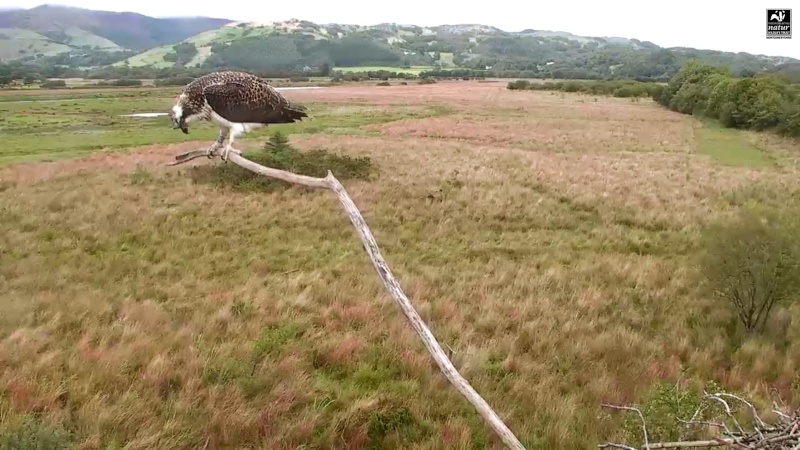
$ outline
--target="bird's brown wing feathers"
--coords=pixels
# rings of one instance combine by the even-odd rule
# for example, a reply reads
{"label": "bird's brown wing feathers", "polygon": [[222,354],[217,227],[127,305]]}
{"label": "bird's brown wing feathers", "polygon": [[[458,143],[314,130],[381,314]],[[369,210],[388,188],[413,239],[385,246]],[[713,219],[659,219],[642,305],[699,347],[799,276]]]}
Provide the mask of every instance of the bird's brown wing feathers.
{"label": "bird's brown wing feathers", "polygon": [[227,81],[223,83],[210,85],[204,88],[204,95],[209,105],[218,114],[231,122],[246,123],[290,123],[308,116],[303,107],[293,105],[278,93],[268,86],[261,86],[249,87],[239,81]]}

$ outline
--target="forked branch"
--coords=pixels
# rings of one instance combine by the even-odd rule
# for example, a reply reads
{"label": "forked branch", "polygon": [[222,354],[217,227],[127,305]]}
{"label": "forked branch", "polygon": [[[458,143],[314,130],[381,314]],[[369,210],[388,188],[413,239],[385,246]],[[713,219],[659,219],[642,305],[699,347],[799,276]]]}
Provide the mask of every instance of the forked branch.
{"label": "forked branch", "polygon": [[[446,378],[461,394],[465,399],[471,403],[486,422],[507,446],[512,449],[525,449],[521,443],[489,405],[460,374],[447,356],[434,336],[415,309],[390,270],[380,251],[376,241],[360,212],[342,185],[329,170],[325,178],[310,177],[263,166],[245,158],[235,151],[230,151],[228,155],[228,161],[255,173],[287,182],[312,188],[327,189],[335,194],[348,217],[358,233],[360,239],[376,271],[384,286],[422,341]],[[176,161],[168,165],[181,164],[206,154],[206,150],[197,150],[176,156]]]}
{"label": "forked branch", "polygon": [[[698,419],[707,409],[707,405],[703,403],[689,420],[679,420],[682,424],[714,428],[721,435],[705,440],[701,440],[651,443],[643,415],[638,408],[603,404],[602,407],[635,412],[639,415],[642,426],[644,444],[640,449],[645,450],[687,448],[721,448],[775,450],[800,450],[800,409],[793,412],[781,411],[776,404],[773,412],[779,417],[776,424],[768,424],[760,417],[754,405],[738,396],[722,392],[713,394],[705,393],[703,398],[706,402],[721,405],[722,416],[715,421]],[[746,430],[736,418],[730,404],[726,399],[734,400],[746,406],[753,418],[752,430]],[[618,443],[605,443],[598,446],[600,448],[617,448],[633,450],[638,448]],[[724,421],[730,420],[734,425],[730,428]]]}

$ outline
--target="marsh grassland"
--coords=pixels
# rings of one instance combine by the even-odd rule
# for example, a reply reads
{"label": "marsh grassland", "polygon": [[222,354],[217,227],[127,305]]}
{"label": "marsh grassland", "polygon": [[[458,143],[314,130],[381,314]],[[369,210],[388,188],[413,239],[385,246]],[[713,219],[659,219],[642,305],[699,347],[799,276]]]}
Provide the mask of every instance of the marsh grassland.
{"label": "marsh grassland", "polygon": [[[285,448],[502,448],[477,414],[442,377],[402,315],[382,288],[350,223],[331,194],[276,185],[264,190],[209,182],[209,166],[223,163],[200,158],[185,166],[165,167],[175,154],[210,144],[217,132],[209,125],[194,126],[188,136],[171,129],[168,118],[132,119],[122,114],[169,110],[177,89],[96,90],[0,95],[0,354],[0,443],[6,447],[106,449]],[[714,218],[734,213],[746,198],[779,199],[797,190],[797,163],[790,143],[768,135],[720,129],[642,101],[534,91],[507,91],[504,83],[442,82],[433,85],[345,86],[285,93],[310,107],[312,121],[269,128],[241,139],[241,148],[257,152],[275,128],[287,134],[293,147],[369,159],[374,175],[342,181],[363,213],[402,287],[463,374],[530,449],[589,449],[622,433],[622,416],[601,411],[599,403],[636,403],[658,383],[696,385],[713,380],[731,390],[763,399],[772,386],[787,400],[800,400],[798,308],[778,311],[774,336],[745,339],[732,332],[732,313],[700,290],[696,263],[701,231]]]}

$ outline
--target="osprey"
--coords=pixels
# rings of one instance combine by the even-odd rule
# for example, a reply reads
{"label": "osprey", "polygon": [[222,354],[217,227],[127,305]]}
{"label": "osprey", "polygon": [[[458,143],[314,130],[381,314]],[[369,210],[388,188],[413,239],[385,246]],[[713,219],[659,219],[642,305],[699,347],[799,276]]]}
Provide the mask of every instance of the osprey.
{"label": "osprey", "polygon": [[202,76],[189,83],[178,97],[171,114],[174,129],[180,129],[188,135],[188,123],[197,120],[207,120],[216,124],[220,130],[218,137],[206,153],[209,158],[213,158],[226,137],[229,139],[220,156],[226,162],[235,138],[243,134],[270,124],[293,123],[307,116],[306,107],[290,102],[264,80],[249,73],[234,71],[221,71]]}

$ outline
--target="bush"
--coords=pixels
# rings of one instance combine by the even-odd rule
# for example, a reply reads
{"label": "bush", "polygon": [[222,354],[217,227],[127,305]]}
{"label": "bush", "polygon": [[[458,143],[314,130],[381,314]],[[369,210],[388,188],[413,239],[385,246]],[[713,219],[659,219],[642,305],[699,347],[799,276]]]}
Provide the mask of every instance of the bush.
{"label": "bush", "polygon": [[5,421],[5,425],[0,431],[0,449],[10,449],[29,450],[38,449],[61,450],[73,449],[77,445],[72,441],[73,437],[69,431],[63,427],[52,424],[42,418],[29,415],[20,420],[10,423]]}
{"label": "bush", "polygon": [[770,206],[755,206],[751,203],[744,206],[735,220],[715,222],[704,232],[703,245],[705,252],[701,260],[701,270],[706,280],[706,287],[713,296],[726,300],[748,333],[763,331],[770,314],[776,306],[797,298],[797,290],[800,286],[800,234],[796,222],[797,214]]}
{"label": "bush", "polygon": [[156,79],[154,83],[155,87],[176,86],[184,86],[192,82],[196,78],[192,77],[170,77],[166,78]]}
{"label": "bush", "polygon": [[142,81],[140,79],[126,78],[122,78],[117,80],[107,81],[102,81],[95,84],[95,86],[102,87],[139,87],[143,85]]}
{"label": "bush", "polygon": [[[298,174],[316,177],[325,177],[329,169],[340,180],[352,179],[371,180],[375,171],[369,157],[354,158],[349,156],[332,154],[325,150],[316,150],[301,152],[290,145],[286,136],[277,130],[265,144],[261,151],[242,151],[243,156],[254,162],[265,166]],[[224,163],[191,167],[191,178],[196,183],[208,183],[218,186],[228,186],[241,190],[256,190],[268,192],[291,187],[289,183],[259,175],[231,163]]]}
{"label": "bush", "polygon": [[725,127],[759,130],[773,129],[787,135],[800,136],[795,115],[800,97],[800,87],[791,84],[783,77],[772,74],[762,74],[738,78],[731,75],[730,69],[700,63],[692,60],[687,62],[671,80],[666,88],[662,89],[657,99],[664,106],[684,114],[701,115],[719,120]]}
{"label": "bush", "polygon": [[525,80],[515,80],[517,81],[510,82],[508,83],[507,88],[507,89],[512,90],[526,90],[530,89],[530,87],[531,83],[529,81]]}
{"label": "bush", "polygon": [[719,120],[725,127],[759,130],[773,129],[788,136],[800,136],[800,85],[792,84],[787,78],[773,74],[760,74],[738,78],[733,76],[727,67],[710,65],[689,59],[681,68],[678,73],[671,78],[666,86],[652,82],[618,80],[574,81],[531,83],[525,80],[518,80],[508,83],[507,90],[543,90],[584,93],[594,95],[606,95],[623,98],[649,97],[662,105],[680,113],[704,116]]}
{"label": "bush", "polygon": [[[688,448],[692,445],[656,446],[657,442],[664,443],[668,442],[688,444],[688,441],[710,440],[720,436],[725,427],[731,429],[740,424],[746,429],[750,427],[741,419],[745,417],[756,421],[741,393],[731,392],[720,383],[714,380],[680,380],[676,382],[659,382],[650,387],[641,397],[639,404],[633,406],[642,414],[647,430],[651,448]],[[622,429],[625,445],[618,448],[643,448],[644,443],[641,417],[633,411],[625,411]],[[715,400],[725,398],[725,403]],[[710,399],[707,395],[718,396]],[[752,425],[759,426],[758,421]],[[731,396],[742,400],[734,400]]]}
{"label": "bush", "polygon": [[52,89],[65,88],[66,84],[65,80],[47,80],[40,85],[40,88],[45,89]]}
{"label": "bush", "polygon": [[[684,433],[686,426],[682,424],[680,420],[689,420],[702,404],[702,393],[697,389],[689,389],[683,390],[675,383],[662,382],[654,385],[642,396],[638,407],[644,416],[648,431],[650,442],[673,442],[685,438]],[[626,442],[630,445],[636,444],[640,446],[644,444],[640,418],[635,414],[630,413],[625,415],[622,428],[626,437]],[[718,390],[716,383],[711,382],[707,387],[713,392]]]}
{"label": "bush", "polygon": [[601,80],[599,81],[566,81],[556,82],[532,83],[526,80],[517,80],[508,84],[506,89],[513,90],[539,90],[569,92],[574,93],[576,92],[593,95],[601,95],[612,96],[622,98],[635,98],[649,96],[655,99],[659,96],[663,86],[652,82]]}

